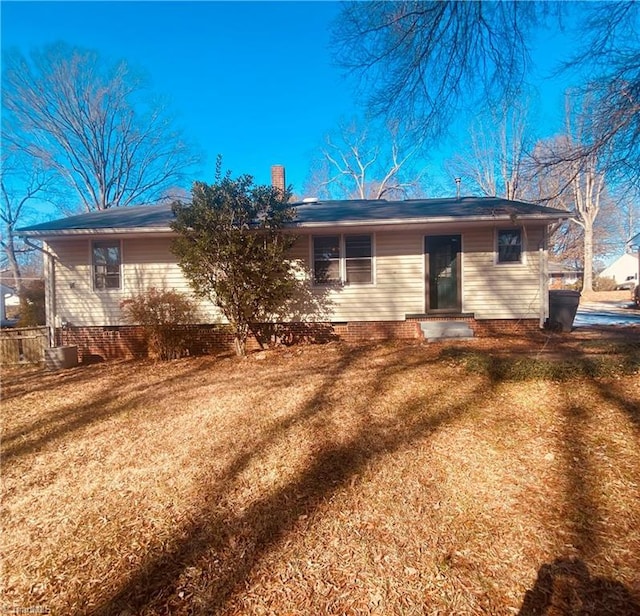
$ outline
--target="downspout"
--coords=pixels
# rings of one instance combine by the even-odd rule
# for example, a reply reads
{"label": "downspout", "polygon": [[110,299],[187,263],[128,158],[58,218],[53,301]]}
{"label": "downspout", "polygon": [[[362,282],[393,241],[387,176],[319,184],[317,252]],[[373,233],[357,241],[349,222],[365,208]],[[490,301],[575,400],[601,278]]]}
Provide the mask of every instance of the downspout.
{"label": "downspout", "polygon": [[45,298],[46,327],[48,328],[49,342],[50,347],[56,347],[55,332],[56,299],[55,284],[55,255],[47,249],[47,244],[43,240],[43,247],[29,241],[29,237],[22,237],[23,241],[30,247],[43,253],[44,257]]}
{"label": "downspout", "polygon": [[539,275],[540,303],[539,328],[543,329],[545,325],[546,319],[549,313],[548,275],[548,254],[547,250],[548,232],[548,225],[543,229],[543,237],[539,246]]}

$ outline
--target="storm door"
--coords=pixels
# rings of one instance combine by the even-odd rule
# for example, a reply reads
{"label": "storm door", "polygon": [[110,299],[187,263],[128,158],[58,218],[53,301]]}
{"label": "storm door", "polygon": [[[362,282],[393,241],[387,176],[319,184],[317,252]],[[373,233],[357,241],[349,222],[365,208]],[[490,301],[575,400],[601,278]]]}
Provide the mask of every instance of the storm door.
{"label": "storm door", "polygon": [[426,312],[461,312],[461,296],[460,273],[461,261],[460,257],[461,239],[460,235],[425,236],[426,289]]}

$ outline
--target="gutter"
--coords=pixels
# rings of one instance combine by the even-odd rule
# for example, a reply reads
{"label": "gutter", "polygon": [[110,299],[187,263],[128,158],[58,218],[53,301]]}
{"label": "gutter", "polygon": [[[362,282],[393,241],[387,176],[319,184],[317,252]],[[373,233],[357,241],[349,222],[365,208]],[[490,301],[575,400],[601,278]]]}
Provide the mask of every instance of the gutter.
{"label": "gutter", "polygon": [[425,219],[421,218],[393,219],[380,220],[370,219],[364,219],[344,221],[325,221],[294,223],[293,228],[341,227],[362,226],[375,226],[422,225],[452,223],[503,222],[508,222],[515,225],[521,222],[535,221],[548,223],[565,219],[565,216],[538,215],[518,216],[516,218],[506,215],[501,217],[489,216],[459,217],[442,217]]}
{"label": "gutter", "polygon": [[121,235],[127,233],[132,235],[158,233],[162,234],[173,233],[172,229],[168,227],[158,227],[152,228],[148,227],[136,228],[116,228],[110,227],[98,228],[94,227],[92,228],[56,229],[36,231],[29,231],[17,234],[20,237],[25,238],[51,238],[77,236],[115,234]]}
{"label": "gutter", "polygon": [[[507,222],[514,225],[526,222],[545,222],[550,223],[566,220],[568,216],[556,216],[545,214],[543,215],[527,215],[514,217],[509,215],[500,216],[448,217],[429,218],[377,219],[363,219],[339,221],[332,221],[294,222],[287,225],[283,229],[311,229],[332,227],[347,228],[361,226],[373,227],[388,226],[469,223],[493,222],[494,223]],[[159,234],[176,233],[169,227],[129,227],[125,228],[103,227],[93,228],[55,229],[23,232],[20,237],[47,238],[94,235],[129,234],[135,235],[155,233]]]}

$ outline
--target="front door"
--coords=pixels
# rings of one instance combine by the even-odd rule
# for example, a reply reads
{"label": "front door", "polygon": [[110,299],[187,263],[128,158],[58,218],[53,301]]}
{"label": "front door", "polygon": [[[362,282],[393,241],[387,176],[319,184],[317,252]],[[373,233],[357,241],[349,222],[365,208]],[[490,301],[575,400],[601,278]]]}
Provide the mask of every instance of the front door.
{"label": "front door", "polygon": [[461,239],[460,235],[425,236],[426,286],[426,312],[461,312],[460,271],[460,261]]}

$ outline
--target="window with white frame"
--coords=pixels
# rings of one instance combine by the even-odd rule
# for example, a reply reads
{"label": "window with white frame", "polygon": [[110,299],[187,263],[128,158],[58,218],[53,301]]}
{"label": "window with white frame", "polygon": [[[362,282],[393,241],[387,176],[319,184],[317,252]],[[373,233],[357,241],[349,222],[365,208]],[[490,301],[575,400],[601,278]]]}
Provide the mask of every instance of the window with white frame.
{"label": "window with white frame", "polygon": [[497,231],[497,263],[518,263],[522,262],[522,255],[523,251],[522,244],[522,231],[519,228],[503,229]]}
{"label": "window with white frame", "polygon": [[372,236],[368,234],[360,234],[356,235],[337,235],[317,236],[313,237],[313,257],[314,281],[318,284],[369,284],[373,282],[373,259]]}
{"label": "window with white frame", "polygon": [[314,279],[317,284],[333,284],[341,282],[340,263],[340,236],[318,236],[313,238]]}
{"label": "window with white frame", "polygon": [[94,289],[100,290],[121,289],[121,247],[119,241],[94,241],[92,245],[93,281]]}

